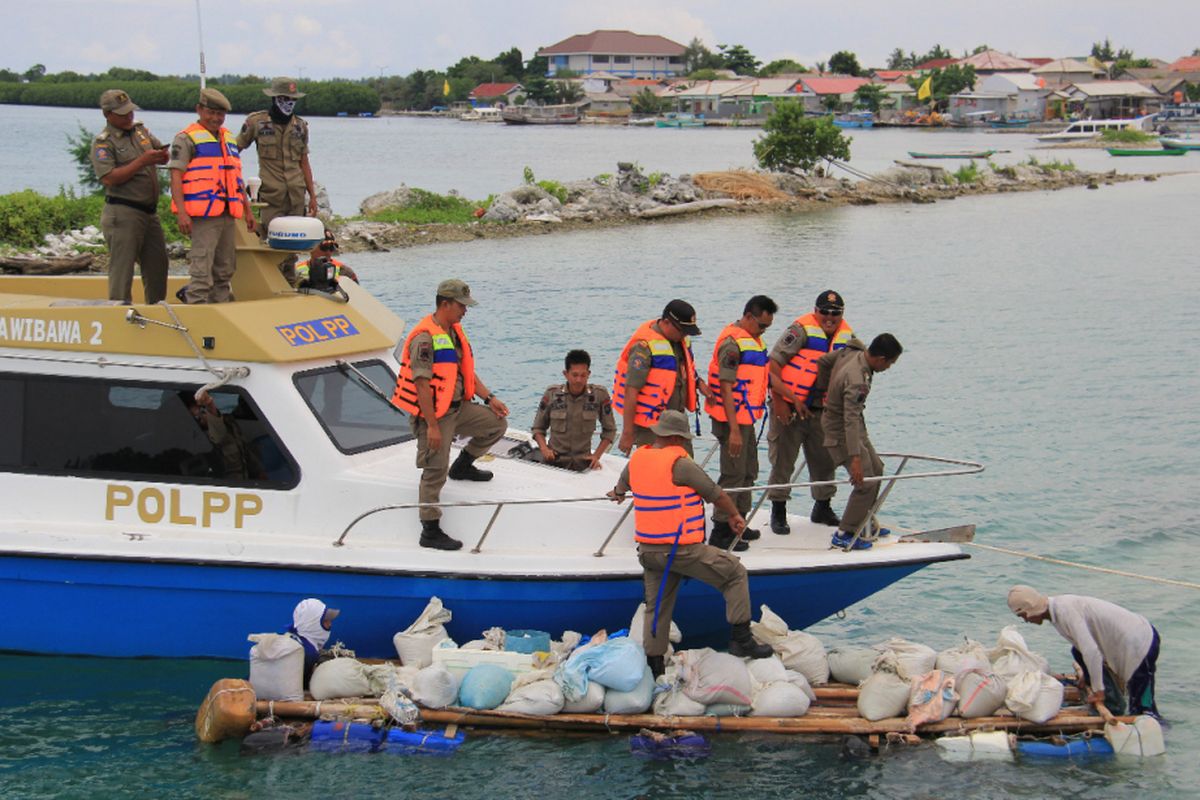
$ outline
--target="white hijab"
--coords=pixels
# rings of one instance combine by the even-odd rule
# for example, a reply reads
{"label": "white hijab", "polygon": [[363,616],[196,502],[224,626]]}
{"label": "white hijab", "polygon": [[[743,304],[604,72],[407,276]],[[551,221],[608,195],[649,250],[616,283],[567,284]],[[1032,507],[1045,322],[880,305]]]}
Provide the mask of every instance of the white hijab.
{"label": "white hijab", "polygon": [[307,640],[319,651],[330,638],[330,631],[325,629],[321,624],[326,611],[326,605],[320,600],[313,598],[308,598],[301,601],[295,608],[293,614],[293,626],[297,634]]}

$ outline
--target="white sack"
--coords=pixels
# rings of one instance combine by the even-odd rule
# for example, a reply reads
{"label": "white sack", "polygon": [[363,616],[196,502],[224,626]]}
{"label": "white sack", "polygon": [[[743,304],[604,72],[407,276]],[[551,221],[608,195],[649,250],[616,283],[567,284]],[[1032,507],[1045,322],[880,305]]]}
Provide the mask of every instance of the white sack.
{"label": "white sack", "polygon": [[1020,673],[1009,682],[1005,704],[1017,717],[1040,724],[1045,722],[1057,715],[1062,705],[1064,688],[1058,680],[1045,672],[1032,670]]}
{"label": "white sack", "polygon": [[658,716],[668,717],[673,716],[683,717],[702,716],[706,713],[706,706],[692,699],[686,695],[681,684],[677,682],[668,684],[670,688],[655,695],[653,702],[653,713]]}
{"label": "white sack", "polygon": [[750,675],[744,661],[738,657],[704,648],[697,650],[684,651],[676,656],[684,684],[684,691],[690,698],[707,706],[722,703],[749,706],[752,698],[752,688]]}
{"label": "white sack", "polygon": [[420,669],[412,681],[412,698],[421,706],[432,709],[440,709],[455,704],[461,680],[440,663]]}
{"label": "white sack", "polygon": [[648,664],[645,668],[641,682],[631,690],[626,692],[617,691],[610,688],[605,694],[603,706],[605,712],[609,714],[638,714],[645,713],[650,707],[652,702],[655,683],[654,677]]}
{"label": "white sack", "polygon": [[352,658],[335,658],[318,664],[314,670],[310,680],[309,692],[315,700],[324,700],[336,698],[365,697],[370,695],[371,691],[370,683],[362,663]]}
{"label": "white sack", "polygon": [[895,653],[899,669],[899,675],[908,680],[927,674],[935,668],[937,657],[936,651],[925,645],[909,641],[900,637],[893,637],[886,642],[874,646],[875,650],[882,652],[890,651]]}
{"label": "white sack", "polygon": [[563,710],[565,702],[560,688],[550,677],[520,686],[511,691],[505,701],[496,710],[543,716],[556,714]]}
{"label": "white sack", "polygon": [[593,713],[597,711],[603,706],[606,690],[601,684],[591,681],[582,697],[574,701],[565,702],[562,711],[566,713]]}
{"label": "white sack", "polygon": [[[628,630],[628,636],[640,646],[644,646],[644,626],[646,605],[644,602],[639,605],[632,618]],[[682,639],[682,634],[676,623],[672,620],[668,636],[669,643],[678,644]]]}
{"label": "white sack", "polygon": [[958,713],[965,718],[974,718],[992,715],[1004,705],[1007,695],[1007,686],[1004,680],[989,669],[970,668],[956,674],[956,689],[959,695]]}
{"label": "white sack", "polygon": [[1003,627],[998,637],[997,647],[987,653],[994,672],[1011,685],[1011,681],[1022,672],[1033,671],[1049,672],[1049,664],[1047,660],[1029,649],[1024,639],[1014,625]]}
{"label": "white sack", "polygon": [[884,653],[875,664],[875,672],[860,685],[857,706],[860,716],[871,721],[901,716],[905,713],[910,693],[910,682],[899,675],[899,665],[894,653]]}
{"label": "white sack", "polygon": [[868,678],[873,672],[872,668],[880,653],[872,648],[852,647],[847,648],[836,648],[829,651],[827,655],[828,664],[831,676],[835,681],[856,686]]}
{"label": "white sack", "polygon": [[785,621],[764,604],[760,608],[760,621],[750,623],[751,632],[758,641],[771,646],[786,668],[803,673],[811,684],[820,685],[828,683],[830,672],[825,650],[818,638],[805,632],[789,630]]}
{"label": "white sack", "polygon": [[258,699],[293,701],[303,699],[304,654],[302,645],[293,637],[285,634],[263,633],[249,635],[248,640],[256,643],[250,649],[249,681]]}
{"label": "white sack", "polygon": [[809,698],[810,702],[817,702],[817,697],[806,677],[801,673],[791,670],[786,670],[784,676],[785,681],[791,683],[797,687]]}
{"label": "white sack", "polygon": [[967,669],[981,669],[990,670],[991,665],[987,650],[980,642],[964,637],[963,643],[954,647],[938,652],[935,667],[939,670],[955,675]]}
{"label": "white sack", "polygon": [[434,595],[418,618],[405,630],[396,634],[393,638],[393,643],[397,653],[404,665],[422,668],[432,664],[432,649],[448,635],[444,623],[451,621],[452,615],[450,611],[444,608],[440,599]]}
{"label": "white sack", "polygon": [[811,703],[810,697],[795,683],[784,681],[777,681],[762,688],[754,695],[750,716],[779,717],[799,717],[807,713]]}
{"label": "white sack", "polygon": [[756,659],[748,659],[747,668],[754,682],[760,687],[779,681],[786,680],[786,674],[787,670],[777,654],[768,658]]}

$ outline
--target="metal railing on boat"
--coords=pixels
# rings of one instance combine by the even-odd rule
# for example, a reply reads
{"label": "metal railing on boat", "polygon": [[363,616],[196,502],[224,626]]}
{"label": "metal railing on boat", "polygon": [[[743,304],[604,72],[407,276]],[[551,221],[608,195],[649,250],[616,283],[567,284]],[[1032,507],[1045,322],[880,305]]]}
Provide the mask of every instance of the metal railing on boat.
{"label": "metal railing on boat", "polygon": [[[878,454],[881,459],[900,459],[900,464],[894,473],[864,479],[864,483],[886,483],[872,509],[845,549],[849,550],[862,535],[865,528],[882,506],[897,481],[947,477],[981,473],[985,469],[984,465],[972,461],[917,454],[884,452]],[[522,505],[544,505],[589,502],[613,502],[609,495],[560,498],[517,498],[497,500],[472,500],[434,503],[405,503],[380,506],[362,513],[349,523],[338,538],[332,544],[336,547],[343,547],[352,529],[364,519],[386,511],[407,510],[425,508],[450,508],[495,507],[480,537],[470,552],[478,555],[505,506]],[[748,487],[726,489],[726,493],[763,492],[763,496],[747,516],[747,521],[753,517],[770,489],[798,489],[820,486],[846,485],[851,483],[849,479],[800,482],[794,480],[805,467],[802,462],[790,483],[757,485]],[[938,471],[901,474],[910,461],[917,461],[948,465],[958,468]],[[607,547],[632,510],[631,502],[595,553],[594,557],[603,557]],[[715,443],[701,464],[706,465],[720,445]]]}

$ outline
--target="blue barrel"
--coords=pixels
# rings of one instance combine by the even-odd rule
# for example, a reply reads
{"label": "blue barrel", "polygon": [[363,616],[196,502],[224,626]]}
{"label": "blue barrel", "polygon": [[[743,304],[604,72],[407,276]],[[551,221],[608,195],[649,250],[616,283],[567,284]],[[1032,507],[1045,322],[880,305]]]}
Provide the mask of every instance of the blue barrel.
{"label": "blue barrel", "polygon": [[465,734],[460,730],[453,738],[434,731],[406,731],[399,728],[393,728],[388,731],[384,744],[384,751],[388,753],[403,754],[452,755],[465,740]]}
{"label": "blue barrel", "polygon": [[370,724],[339,721],[328,721],[318,720],[314,723],[309,746],[310,750],[326,752],[373,752],[379,749],[385,735],[383,729],[377,729]]}
{"label": "blue barrel", "polygon": [[1026,756],[1056,758],[1104,757],[1114,755],[1114,750],[1110,743],[1102,736],[1069,737],[1062,745],[1046,741],[1017,741],[1018,752]]}

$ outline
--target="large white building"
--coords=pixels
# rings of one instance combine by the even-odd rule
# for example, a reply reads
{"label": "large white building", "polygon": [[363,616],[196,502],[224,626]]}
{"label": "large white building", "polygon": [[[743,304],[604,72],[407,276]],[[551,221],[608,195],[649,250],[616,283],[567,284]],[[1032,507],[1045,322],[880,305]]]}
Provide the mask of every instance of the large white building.
{"label": "large white building", "polygon": [[538,51],[537,55],[548,59],[548,78],[563,70],[568,70],[583,75],[601,71],[625,78],[659,78],[683,75],[686,69],[684,58],[685,46],[661,36],[637,34],[621,30],[597,30],[588,34],[576,35]]}

